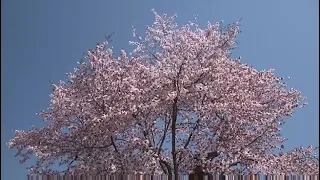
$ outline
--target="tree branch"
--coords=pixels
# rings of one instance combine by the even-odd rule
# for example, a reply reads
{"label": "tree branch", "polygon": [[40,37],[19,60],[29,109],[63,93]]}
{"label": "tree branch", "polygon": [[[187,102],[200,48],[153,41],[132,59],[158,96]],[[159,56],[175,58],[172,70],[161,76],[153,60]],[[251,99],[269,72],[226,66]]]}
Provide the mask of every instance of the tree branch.
{"label": "tree branch", "polygon": [[164,133],[161,139],[160,144],[158,151],[157,155],[158,154],[159,155],[161,151],[165,138],[165,137],[167,133],[167,131],[171,122],[171,119],[169,119],[169,120],[165,127]]}
{"label": "tree branch", "polygon": [[[193,134],[197,128],[199,124],[200,119],[199,118],[196,122],[195,126],[193,127],[192,131],[189,136],[183,148],[184,149],[186,149],[189,144],[190,143],[192,138],[193,138]],[[182,158],[182,153],[180,153],[178,160],[178,162],[180,162]]]}
{"label": "tree branch", "polygon": [[160,165],[161,163],[163,167],[163,164],[166,168],[168,170],[164,172],[169,175],[171,178],[172,174],[172,170],[170,169],[172,169],[170,165],[165,161],[160,159],[159,161]]}
{"label": "tree branch", "polygon": [[70,161],[67,168],[64,173],[65,173],[65,174],[69,172],[71,164],[78,159],[78,155],[76,155],[73,160]]}
{"label": "tree branch", "polygon": [[196,124],[193,128],[192,131],[189,136],[183,148],[186,149],[190,142],[193,137],[193,135],[195,131],[199,125],[200,120],[199,118],[196,122]]}
{"label": "tree branch", "polygon": [[111,139],[111,143],[114,148],[116,152],[116,153],[120,153],[119,152],[114,141],[112,136],[109,138]]}
{"label": "tree branch", "polygon": [[248,147],[254,143],[266,133],[269,129],[270,128],[271,128],[273,123],[276,122],[277,119],[274,119],[272,123],[271,121],[271,125],[268,126],[262,133],[249,143],[245,146],[240,149],[239,152],[241,152],[244,148]]}

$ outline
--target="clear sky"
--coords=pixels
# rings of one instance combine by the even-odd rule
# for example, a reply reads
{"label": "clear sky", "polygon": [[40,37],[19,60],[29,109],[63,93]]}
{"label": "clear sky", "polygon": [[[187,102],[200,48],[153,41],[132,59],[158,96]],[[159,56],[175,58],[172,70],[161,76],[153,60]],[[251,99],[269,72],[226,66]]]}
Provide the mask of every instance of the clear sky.
{"label": "clear sky", "polygon": [[88,49],[94,47],[97,42],[103,41],[105,36],[114,31],[113,44],[116,53],[121,47],[128,48],[128,41],[132,39],[132,24],[142,31],[145,26],[152,23],[153,15],[150,10],[154,8],[159,14],[166,13],[170,15],[177,13],[178,17],[177,22],[181,25],[192,19],[197,14],[200,26],[205,28],[207,21],[214,23],[221,20],[228,23],[242,19],[242,32],[239,36],[239,48],[235,51],[235,55],[241,55],[243,61],[252,65],[259,69],[265,69],[274,68],[278,76],[286,77],[290,76],[289,85],[298,89],[307,97],[309,105],[304,109],[299,109],[283,128],[283,133],[289,140],[286,145],[286,150],[296,146],[313,144],[319,146],[319,50],[319,0],[270,0],[266,1],[248,0],[243,1],[235,0],[163,0],[159,1],[145,0],[116,0],[112,1],[102,0],[82,0],[70,1],[58,0],[52,1],[34,0],[30,1],[22,0],[1,0],[1,120],[1,179],[8,180],[21,180],[26,178],[26,164],[19,165],[18,158],[14,158],[16,151],[7,149],[6,142],[14,136],[13,129],[29,129],[31,125],[42,126],[42,121],[35,113],[48,107],[51,81],[57,83],[65,78],[65,73],[73,71],[84,52]]}

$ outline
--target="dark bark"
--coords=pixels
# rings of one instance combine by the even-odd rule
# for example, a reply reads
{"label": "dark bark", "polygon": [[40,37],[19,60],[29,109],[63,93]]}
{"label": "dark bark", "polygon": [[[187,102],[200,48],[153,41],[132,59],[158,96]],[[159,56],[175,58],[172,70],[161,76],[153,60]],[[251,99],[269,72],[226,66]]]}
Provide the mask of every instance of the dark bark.
{"label": "dark bark", "polygon": [[165,167],[167,171],[164,172],[168,175],[168,180],[172,180],[172,169],[168,163],[165,161],[161,160],[159,161],[161,166],[165,166]]}
{"label": "dark bark", "polygon": [[178,109],[177,106],[177,98],[175,98],[174,101],[173,105],[172,120],[171,131],[172,129],[172,152],[173,162],[173,166],[174,176],[175,180],[178,180],[178,167],[176,153],[176,125]]}
{"label": "dark bark", "polygon": [[189,180],[203,180],[204,178],[205,173],[203,171],[201,166],[197,166],[194,170],[194,173],[190,174],[189,176]]}

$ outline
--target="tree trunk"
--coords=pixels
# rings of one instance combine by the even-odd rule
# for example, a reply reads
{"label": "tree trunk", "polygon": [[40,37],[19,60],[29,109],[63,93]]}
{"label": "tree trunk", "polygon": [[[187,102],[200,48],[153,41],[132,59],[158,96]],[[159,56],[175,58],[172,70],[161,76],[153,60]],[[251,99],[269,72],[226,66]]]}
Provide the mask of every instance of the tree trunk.
{"label": "tree trunk", "polygon": [[197,166],[196,168],[195,166],[194,173],[189,175],[189,180],[203,180],[204,178],[205,173],[203,171],[201,166]]}
{"label": "tree trunk", "polygon": [[176,124],[178,111],[177,102],[178,101],[177,96],[174,100],[172,112],[172,122],[171,126],[172,134],[172,149],[173,165],[174,180],[178,180],[178,167],[176,153]]}

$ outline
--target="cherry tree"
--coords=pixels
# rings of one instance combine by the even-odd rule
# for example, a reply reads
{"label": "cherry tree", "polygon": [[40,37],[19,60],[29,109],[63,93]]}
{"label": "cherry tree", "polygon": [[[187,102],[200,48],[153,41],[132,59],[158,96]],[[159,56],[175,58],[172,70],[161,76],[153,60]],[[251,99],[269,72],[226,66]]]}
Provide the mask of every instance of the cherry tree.
{"label": "cherry tree", "polygon": [[9,147],[17,149],[22,163],[35,155],[38,161],[29,169],[36,173],[60,173],[52,167],[56,164],[66,167],[65,173],[141,173],[156,174],[163,173],[177,177],[177,173],[192,173],[197,167],[206,172],[233,173],[281,173],[318,174],[319,161],[314,152],[317,148],[311,146],[307,148],[296,148],[289,152],[282,150],[285,139],[281,134],[280,128],[296,109],[305,105],[305,99],[298,90],[287,87],[282,78],[276,77],[273,70],[260,71],[248,65],[241,63],[239,58],[233,60],[229,53],[236,47],[236,37],[239,32],[239,22],[222,27],[222,23],[209,24],[203,30],[193,21],[181,27],[174,23],[175,16],[159,15],[154,11],[154,21],[153,26],[146,26],[145,38],[139,37],[134,28],[133,33],[136,40],[128,42],[136,48],[128,55],[124,50],[116,57],[106,41],[87,53],[87,61],[80,63],[75,72],[68,74],[67,80],[54,85],[49,108],[39,114],[49,124],[41,128],[33,128],[27,131],[17,130],[15,136],[9,143]]}

